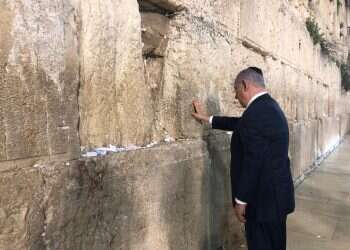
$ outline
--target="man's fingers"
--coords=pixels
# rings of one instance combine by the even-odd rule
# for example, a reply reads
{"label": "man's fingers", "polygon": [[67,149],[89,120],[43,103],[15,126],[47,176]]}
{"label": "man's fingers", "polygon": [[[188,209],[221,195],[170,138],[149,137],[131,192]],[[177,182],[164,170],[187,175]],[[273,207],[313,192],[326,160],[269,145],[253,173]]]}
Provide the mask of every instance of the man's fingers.
{"label": "man's fingers", "polygon": [[238,214],[238,219],[240,222],[245,223],[246,221],[246,220],[243,214]]}
{"label": "man's fingers", "polygon": [[240,222],[245,223],[246,221],[245,217],[244,216],[240,216],[239,219]]}
{"label": "man's fingers", "polygon": [[238,205],[236,205],[235,210],[236,216],[239,221],[243,223],[247,222],[246,221],[245,214],[245,208],[241,207]]}
{"label": "man's fingers", "polygon": [[240,215],[238,211],[236,211],[236,216],[239,221],[243,223],[245,223],[245,219],[243,215],[242,217],[241,213]]}
{"label": "man's fingers", "polygon": [[195,100],[192,102],[192,103],[194,107],[196,112],[199,113],[201,113],[202,112],[201,107],[201,105],[199,101]]}
{"label": "man's fingers", "polygon": [[199,101],[193,100],[192,103],[194,108],[194,112],[192,112],[192,116],[202,122],[209,122],[209,117],[203,110],[202,105]]}

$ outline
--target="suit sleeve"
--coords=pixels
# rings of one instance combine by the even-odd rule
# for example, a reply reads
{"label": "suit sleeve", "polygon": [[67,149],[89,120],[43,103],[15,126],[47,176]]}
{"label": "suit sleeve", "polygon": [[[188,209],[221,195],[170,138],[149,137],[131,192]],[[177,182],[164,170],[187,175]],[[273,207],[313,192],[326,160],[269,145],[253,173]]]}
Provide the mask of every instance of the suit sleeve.
{"label": "suit sleeve", "polygon": [[236,198],[249,204],[253,201],[255,194],[256,196],[257,189],[264,164],[264,159],[266,153],[269,146],[268,141],[261,133],[258,128],[261,124],[255,119],[251,119],[249,120],[245,120],[240,132],[240,136],[242,141],[243,147],[243,162],[242,171],[238,180],[237,190],[236,194]]}
{"label": "suit sleeve", "polygon": [[212,127],[213,129],[217,129],[229,131],[235,131],[239,121],[242,118],[238,117],[229,117],[217,116],[213,116],[212,123]]}

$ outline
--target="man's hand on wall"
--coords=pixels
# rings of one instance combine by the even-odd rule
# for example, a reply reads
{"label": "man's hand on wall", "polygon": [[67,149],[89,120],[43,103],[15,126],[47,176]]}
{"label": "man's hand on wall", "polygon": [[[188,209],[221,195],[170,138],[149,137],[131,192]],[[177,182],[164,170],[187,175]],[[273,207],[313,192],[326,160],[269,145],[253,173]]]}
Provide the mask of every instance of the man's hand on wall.
{"label": "man's hand on wall", "polygon": [[192,112],[192,116],[196,119],[202,122],[209,122],[209,117],[204,111],[202,103],[201,103],[197,100],[193,100],[192,103],[194,110],[194,112]]}
{"label": "man's hand on wall", "polygon": [[246,221],[245,215],[246,211],[246,206],[248,205],[244,204],[236,204],[234,208],[235,209],[235,213],[237,218],[240,222],[245,223]]}

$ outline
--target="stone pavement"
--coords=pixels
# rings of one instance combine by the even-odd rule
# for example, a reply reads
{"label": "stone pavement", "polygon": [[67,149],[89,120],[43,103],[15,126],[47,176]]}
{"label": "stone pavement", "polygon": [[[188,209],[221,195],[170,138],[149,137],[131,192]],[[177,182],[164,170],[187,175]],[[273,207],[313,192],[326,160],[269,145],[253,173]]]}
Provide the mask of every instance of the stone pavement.
{"label": "stone pavement", "polygon": [[350,250],[350,136],[347,136],[344,142],[322,163],[320,167],[309,176],[296,190],[296,211],[288,219],[288,250]]}

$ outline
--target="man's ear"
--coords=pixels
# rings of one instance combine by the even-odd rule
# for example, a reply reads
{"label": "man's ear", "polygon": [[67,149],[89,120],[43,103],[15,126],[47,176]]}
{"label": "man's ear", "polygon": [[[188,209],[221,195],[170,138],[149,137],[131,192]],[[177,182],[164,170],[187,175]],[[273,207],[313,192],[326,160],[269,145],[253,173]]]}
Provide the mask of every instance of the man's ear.
{"label": "man's ear", "polygon": [[247,83],[247,81],[246,80],[242,80],[243,89],[246,91],[248,86]]}

